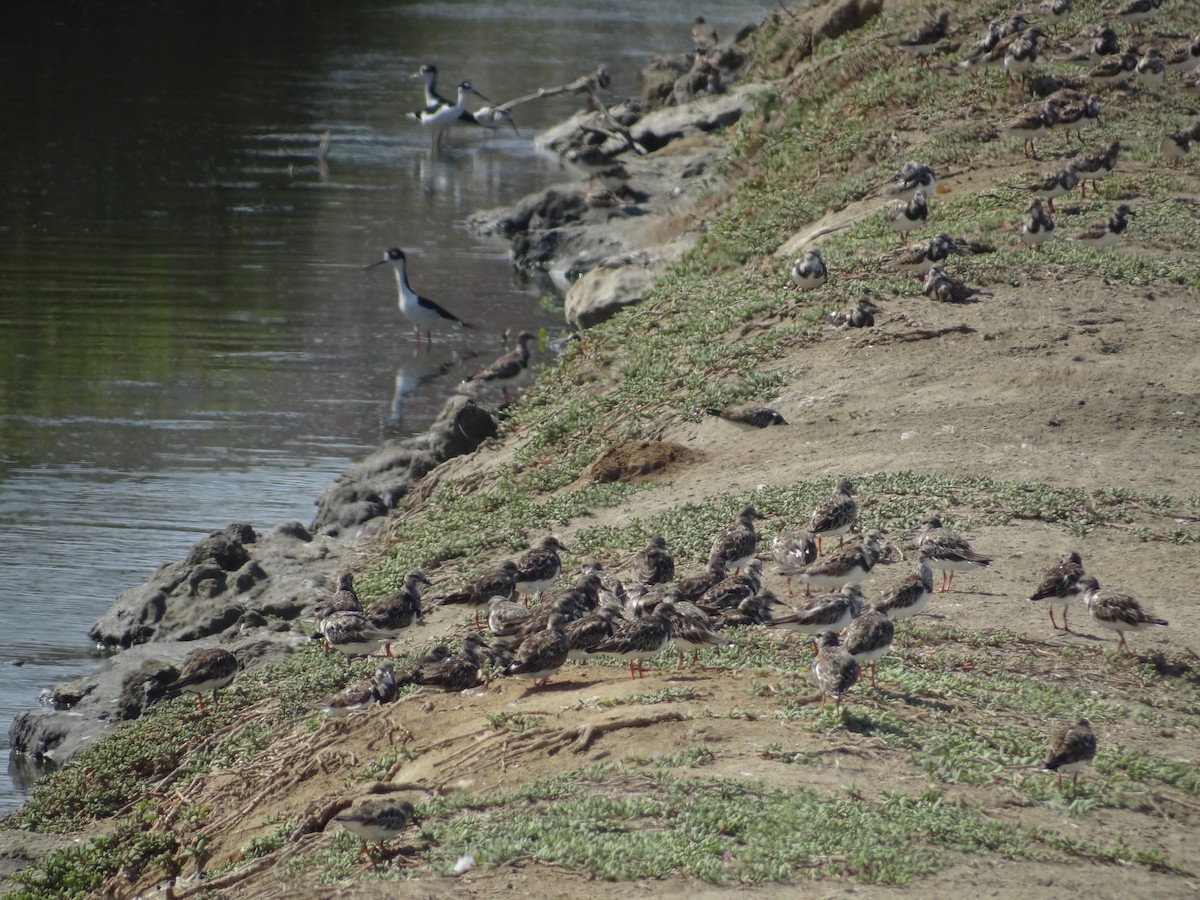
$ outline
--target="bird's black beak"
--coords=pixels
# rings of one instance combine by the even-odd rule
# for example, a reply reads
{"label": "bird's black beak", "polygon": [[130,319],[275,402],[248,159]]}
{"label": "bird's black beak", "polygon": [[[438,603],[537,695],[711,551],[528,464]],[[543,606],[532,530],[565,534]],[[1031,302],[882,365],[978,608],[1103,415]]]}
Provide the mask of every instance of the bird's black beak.
{"label": "bird's black beak", "polygon": [[482,99],[491,105],[492,101],[476,89],[472,87],[471,92]]}
{"label": "bird's black beak", "polygon": [[382,259],[370,264],[364,266],[364,270],[372,268],[389,261],[386,257]]}

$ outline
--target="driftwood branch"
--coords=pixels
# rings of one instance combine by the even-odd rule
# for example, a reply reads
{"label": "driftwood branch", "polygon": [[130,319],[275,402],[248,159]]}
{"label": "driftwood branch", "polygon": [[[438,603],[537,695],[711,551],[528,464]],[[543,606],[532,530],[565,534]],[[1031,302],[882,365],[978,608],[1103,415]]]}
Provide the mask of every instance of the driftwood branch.
{"label": "driftwood branch", "polygon": [[607,87],[610,82],[610,77],[606,68],[602,65],[591,72],[567,84],[551,88],[540,88],[536,92],[506,102],[493,108],[498,111],[507,111],[521,104],[542,98],[556,96],[566,93],[581,94],[588,94],[595,99],[597,89]]}

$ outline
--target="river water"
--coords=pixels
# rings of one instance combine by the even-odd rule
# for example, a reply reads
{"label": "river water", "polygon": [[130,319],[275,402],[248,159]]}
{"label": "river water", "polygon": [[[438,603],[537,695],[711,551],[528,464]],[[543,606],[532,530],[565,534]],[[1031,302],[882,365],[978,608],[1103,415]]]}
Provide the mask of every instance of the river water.
{"label": "river water", "polygon": [[[501,205],[564,176],[555,158],[535,150],[527,136],[573,111],[575,101],[561,97],[518,107],[520,135],[455,129],[453,146],[434,157],[427,134],[404,114],[421,106],[421,84],[411,76],[424,61],[439,66],[446,96],[464,78],[496,102],[572,80],[603,62],[613,75],[615,96],[638,94],[637,70],[655,53],[688,50],[694,6],[676,1],[611,0],[593,7],[549,0],[330,3],[325,0],[164,0],[149,3],[19,0],[7,6],[0,54],[0,522],[5,532],[0,558],[0,750],[15,712],[35,705],[40,691],[95,666],[86,630],[121,591],[142,581],[163,561],[180,559],[201,535],[239,520],[263,530],[286,520],[310,521],[320,488],[383,439],[423,431],[461,377],[497,355],[505,329],[561,330],[562,317],[509,265],[506,241],[471,237],[461,224],[473,210]],[[409,252],[412,285],[479,326],[478,331],[417,350],[399,313],[389,268],[363,269],[394,244]],[[770,12],[769,3],[728,0],[706,15],[723,35]],[[31,775],[17,760],[0,778],[0,814],[20,803]],[[327,132],[330,147],[323,163],[316,150]]]}

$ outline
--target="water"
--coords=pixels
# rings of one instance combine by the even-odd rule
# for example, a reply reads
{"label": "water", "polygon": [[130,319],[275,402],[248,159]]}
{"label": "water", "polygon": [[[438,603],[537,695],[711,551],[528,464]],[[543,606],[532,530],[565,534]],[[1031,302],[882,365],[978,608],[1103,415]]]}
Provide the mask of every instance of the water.
{"label": "water", "polygon": [[[320,488],[383,439],[423,431],[460,378],[498,354],[504,329],[560,329],[561,315],[540,302],[541,289],[513,274],[504,241],[470,237],[461,222],[476,209],[502,205],[563,176],[555,159],[534,149],[524,137],[572,112],[578,102],[562,97],[517,108],[521,136],[457,130],[451,150],[431,157],[426,133],[403,115],[421,104],[421,84],[411,76],[424,61],[440,67],[444,95],[465,77],[495,102],[570,81],[603,62],[613,74],[615,95],[637,94],[637,70],[654,53],[687,49],[692,6],[672,0],[653,4],[616,0],[591,8],[547,0],[445,0],[440,3],[196,0],[135,4],[22,0],[8,5],[0,52],[0,499],[0,522],[5,530],[0,606],[0,749],[15,713],[34,704],[39,691],[94,666],[86,631],[119,592],[142,581],[163,561],[179,559],[201,535],[239,520],[263,530],[284,520],[310,521]],[[477,332],[417,351],[398,312],[389,268],[362,269],[394,244],[408,251],[413,286],[480,326]],[[770,4],[736,0],[707,16],[723,34],[770,12]],[[23,769],[0,776],[0,814],[19,804],[31,773]],[[323,164],[316,149],[327,131],[331,148]]]}

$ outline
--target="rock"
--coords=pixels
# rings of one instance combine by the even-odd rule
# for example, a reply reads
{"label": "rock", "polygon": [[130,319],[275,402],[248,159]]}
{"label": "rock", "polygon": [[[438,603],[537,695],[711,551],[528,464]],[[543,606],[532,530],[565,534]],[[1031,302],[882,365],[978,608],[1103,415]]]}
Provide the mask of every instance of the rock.
{"label": "rock", "polygon": [[756,95],[769,89],[768,85],[756,83],[741,86],[724,94],[705,97],[689,104],[661,109],[643,116],[631,129],[634,139],[652,152],[677,139],[706,133],[732,125],[741,118],[746,103]]}
{"label": "rock", "polygon": [[812,34],[814,44],[839,37],[848,32],[862,27],[882,12],[883,0],[833,0],[818,8],[812,10]]}
{"label": "rock", "polygon": [[641,104],[644,111],[649,112],[669,106],[673,100],[675,83],[691,69],[692,65],[691,59],[685,54],[658,56],[642,68],[640,75],[643,86]]}
{"label": "rock", "polygon": [[568,184],[554,186],[526,196],[510,207],[480,212],[469,217],[468,225],[475,233],[483,235],[497,234],[510,238],[519,233],[533,229],[549,229],[580,220],[587,210],[584,194],[578,185]]}
{"label": "rock", "polygon": [[438,418],[426,433],[399,441],[388,441],[325,488],[317,500],[318,512],[311,529],[327,535],[338,536],[370,520],[387,514],[430,471],[444,461],[475,450],[483,441],[497,433],[498,419],[493,414],[467,397],[454,396],[447,401]]}
{"label": "rock", "polygon": [[644,299],[649,290],[666,271],[666,263],[660,259],[654,260],[643,254],[631,259],[627,257],[610,257],[595,268],[583,275],[572,285],[565,298],[564,310],[567,321],[571,326],[580,329],[591,327],[610,318],[623,307],[637,303]]}

